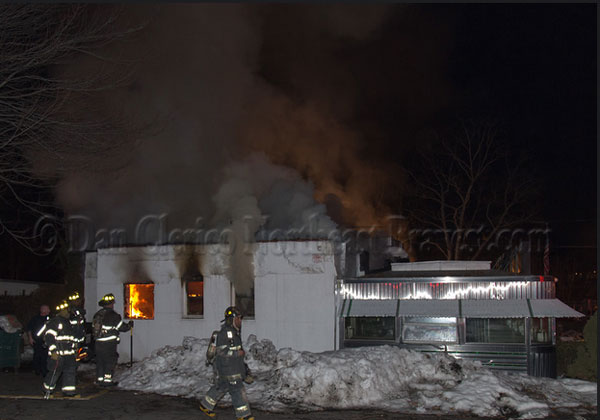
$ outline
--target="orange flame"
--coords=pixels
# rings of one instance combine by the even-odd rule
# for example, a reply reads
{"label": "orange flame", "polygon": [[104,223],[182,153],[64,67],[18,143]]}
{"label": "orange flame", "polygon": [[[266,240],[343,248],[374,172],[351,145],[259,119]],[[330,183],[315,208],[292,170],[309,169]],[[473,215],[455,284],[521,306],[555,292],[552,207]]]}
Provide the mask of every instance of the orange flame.
{"label": "orange flame", "polygon": [[154,284],[126,284],[126,297],[128,297],[125,302],[126,306],[125,311],[127,315],[127,318],[134,319],[154,319]]}

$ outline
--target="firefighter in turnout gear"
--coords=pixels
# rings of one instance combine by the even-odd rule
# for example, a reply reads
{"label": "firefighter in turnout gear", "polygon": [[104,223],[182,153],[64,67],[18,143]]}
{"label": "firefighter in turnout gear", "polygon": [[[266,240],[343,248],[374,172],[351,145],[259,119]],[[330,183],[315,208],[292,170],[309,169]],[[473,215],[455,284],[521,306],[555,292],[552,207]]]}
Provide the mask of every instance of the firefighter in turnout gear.
{"label": "firefighter in turnout gear", "polygon": [[70,307],[66,300],[56,307],[57,315],[50,319],[39,332],[38,335],[43,337],[45,343],[48,348],[49,359],[48,360],[48,372],[45,376],[43,383],[43,387],[47,397],[54,391],[58,380],[62,378],[62,393],[66,396],[76,396],[76,361],[77,351],[84,340],[83,329],[80,324],[80,321]]}
{"label": "firefighter in turnout gear", "polygon": [[133,326],[133,320],[127,323],[123,321],[120,315],[114,311],[114,304],[115,296],[110,293],[102,297],[98,304],[103,307],[94,315],[92,324],[95,341],[96,367],[96,384],[99,386],[108,387],[117,385],[117,382],[113,381],[113,374],[118,359],[117,346],[120,340],[119,333],[130,330]]}
{"label": "firefighter in turnout gear", "polygon": [[200,401],[200,410],[209,417],[215,417],[217,413],[213,411],[218,401],[228,392],[231,396],[233,406],[238,420],[253,420],[243,382],[249,383],[253,381],[248,368],[244,360],[245,353],[243,349],[240,334],[242,315],[236,307],[229,307],[225,312],[224,324],[219,331],[213,332],[207,351],[207,364],[214,364],[216,374],[215,383]]}
{"label": "firefighter in turnout gear", "polygon": [[80,361],[79,356],[83,349],[86,355],[87,353],[87,349],[84,349],[85,344],[85,316],[86,312],[83,306],[83,300],[80,296],[79,292],[75,291],[70,295],[68,296],[67,301],[69,305],[69,309],[71,316],[72,320],[78,321],[74,324],[78,330],[77,332],[78,336],[83,336],[84,338],[81,342],[77,352],[77,361]]}

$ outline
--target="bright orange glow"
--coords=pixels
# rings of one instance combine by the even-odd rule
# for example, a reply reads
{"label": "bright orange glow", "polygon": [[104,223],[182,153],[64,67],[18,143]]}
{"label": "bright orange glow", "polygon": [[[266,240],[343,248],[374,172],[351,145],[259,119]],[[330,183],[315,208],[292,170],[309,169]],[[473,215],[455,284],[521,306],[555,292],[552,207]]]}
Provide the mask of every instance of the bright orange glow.
{"label": "bright orange glow", "polygon": [[133,319],[154,319],[154,284],[125,284],[125,308],[126,318]]}
{"label": "bright orange glow", "polygon": [[203,281],[188,281],[187,283],[187,287],[188,297],[202,297],[203,295]]}

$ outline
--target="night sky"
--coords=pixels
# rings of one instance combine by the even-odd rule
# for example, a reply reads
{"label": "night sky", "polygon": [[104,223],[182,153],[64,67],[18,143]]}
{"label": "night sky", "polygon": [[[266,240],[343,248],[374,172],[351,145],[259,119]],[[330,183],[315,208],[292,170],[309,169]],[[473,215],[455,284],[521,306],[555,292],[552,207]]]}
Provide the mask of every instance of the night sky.
{"label": "night sky", "polygon": [[[338,60],[349,66],[343,76],[326,74],[317,79],[345,99],[347,90],[356,91],[355,107],[345,121],[366,133],[370,146],[375,147],[380,156],[392,156],[400,162],[420,138],[433,130],[443,131],[458,120],[493,118],[504,130],[503,140],[513,149],[534,157],[535,169],[543,174],[544,196],[543,217],[550,219],[595,219],[596,213],[596,25],[595,5],[590,4],[476,4],[462,5],[395,6],[388,9],[388,18],[379,29],[378,36],[361,45],[337,49]],[[306,59],[304,49],[299,56],[275,54],[263,59],[263,70],[272,69],[264,76],[299,95],[293,86],[286,86],[282,79],[292,73],[288,68]],[[292,39],[301,35],[284,33],[289,22],[282,19],[273,31],[279,30]],[[267,55],[271,44],[282,44],[281,36],[274,36],[265,41]],[[318,63],[318,54],[311,58],[309,53],[309,63]],[[278,59],[286,62],[273,64]],[[348,85],[359,85],[356,90]]]}
{"label": "night sky", "polygon": [[[435,113],[429,113],[426,118],[417,119],[409,129],[414,136],[433,127],[441,130],[454,119],[495,118],[506,131],[502,139],[514,149],[535,157],[536,168],[544,174],[543,215],[549,219],[594,219],[596,215],[596,19],[594,5],[552,5],[480,4],[476,5],[434,5],[421,8],[431,27],[436,45],[442,44],[443,51],[435,51],[440,57],[423,57],[414,78],[433,79],[432,91],[418,91],[412,99],[418,103],[429,94],[429,101],[440,104]],[[376,106],[377,98],[371,98],[367,108],[385,114],[389,103]],[[390,138],[397,129],[398,121],[393,114],[385,124]],[[398,37],[403,30],[396,27],[389,30]],[[421,82],[421,89],[429,85]],[[443,89],[434,89],[441,83]],[[435,69],[426,69],[433,64]]]}
{"label": "night sky", "polygon": [[[252,177],[251,188],[264,214],[267,209],[281,209],[290,197],[260,195],[279,178],[282,184],[295,186],[311,207],[310,196],[328,204],[329,215],[338,223],[364,225],[374,221],[384,208],[396,210],[402,201],[402,167],[425,142],[448,133],[462,121],[494,120],[500,129],[501,140],[515,153],[531,158],[531,175],[541,180],[539,221],[550,223],[559,243],[595,245],[596,193],[596,8],[594,4],[358,5],[248,5],[244,6],[166,5],[158,6],[127,5],[122,23],[148,21],[148,27],[118,45],[112,44],[101,52],[137,63],[132,80],[125,86],[84,99],[99,116],[131,121],[120,141],[133,144],[126,158],[92,157],[86,168],[64,175],[60,168],[64,163],[43,152],[32,158],[35,169],[61,174],[54,194],[61,213],[89,215],[100,227],[129,226],[143,214],[169,212],[173,226],[187,225],[200,214],[209,226],[219,226],[233,218],[232,192],[241,190],[235,177]],[[88,58],[75,57],[65,72],[85,77],[92,67]],[[298,210],[288,206],[272,227],[293,225]],[[261,152],[268,160],[243,160],[253,152]],[[113,169],[106,163],[119,161]],[[575,229],[583,236],[572,237]]]}

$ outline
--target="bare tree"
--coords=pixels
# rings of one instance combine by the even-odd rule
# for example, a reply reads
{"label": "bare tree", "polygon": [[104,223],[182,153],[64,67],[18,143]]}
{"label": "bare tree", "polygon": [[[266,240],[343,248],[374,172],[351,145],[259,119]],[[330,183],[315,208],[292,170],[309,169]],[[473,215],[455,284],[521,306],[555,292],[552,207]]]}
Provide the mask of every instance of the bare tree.
{"label": "bare tree", "polygon": [[[82,55],[101,59],[98,53],[106,45],[129,34],[132,30],[117,30],[115,24],[119,10],[113,6],[104,6],[73,4],[5,4],[0,7],[0,110],[0,199],[11,204],[15,203],[34,212],[42,212],[52,205],[51,201],[39,200],[40,195],[30,191],[47,189],[64,173],[72,170],[75,164],[82,165],[86,159],[72,159],[73,156],[87,157],[112,151],[118,146],[117,136],[111,136],[109,130],[115,131],[114,122],[92,118],[93,112],[76,112],[86,103],[85,96],[119,83],[119,78],[105,72],[75,76],[65,70],[73,58]],[[19,241],[27,238],[4,217],[0,221],[0,227]],[[38,163],[53,158],[52,172]]]}
{"label": "bare tree", "polygon": [[405,208],[411,228],[411,236],[414,249],[422,249],[424,245],[438,250],[447,260],[476,259],[490,250],[501,233],[527,222],[534,215],[529,206],[535,193],[535,180],[527,171],[524,161],[510,154],[499,142],[497,129],[493,125],[485,124],[463,126],[459,135],[452,142],[444,139],[439,147],[420,154],[415,166],[408,171],[412,182],[411,193]]}

